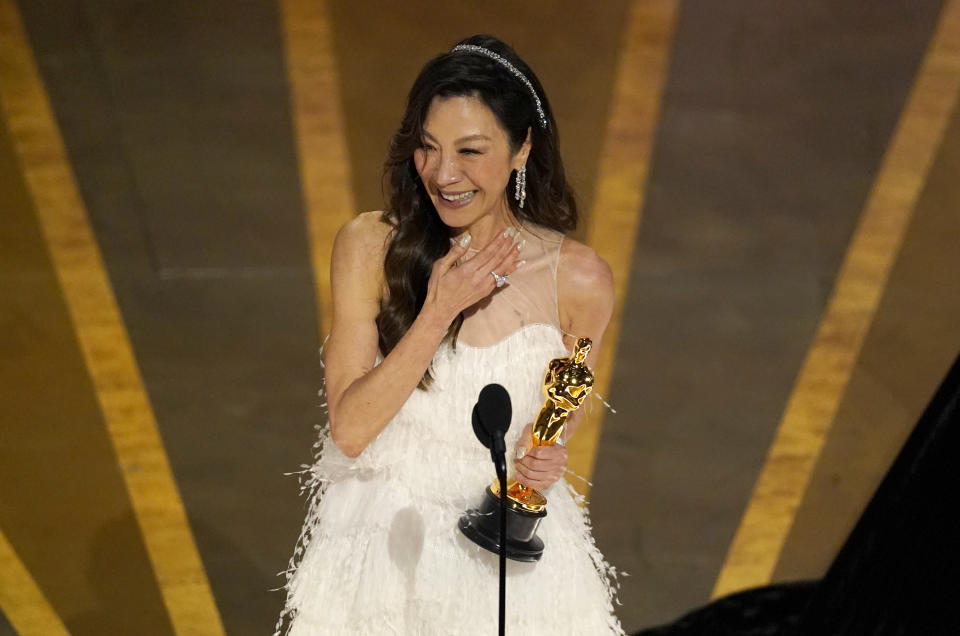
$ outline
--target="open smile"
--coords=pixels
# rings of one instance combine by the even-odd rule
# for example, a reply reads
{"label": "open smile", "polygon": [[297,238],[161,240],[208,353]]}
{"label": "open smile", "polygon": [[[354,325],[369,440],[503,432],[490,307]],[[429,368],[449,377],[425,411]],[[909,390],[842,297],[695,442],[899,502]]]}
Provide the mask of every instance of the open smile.
{"label": "open smile", "polygon": [[457,209],[469,205],[477,192],[476,190],[454,193],[445,193],[438,190],[438,199],[442,206],[449,209]]}
{"label": "open smile", "polygon": [[460,202],[465,201],[471,199],[475,195],[476,191],[469,191],[458,193],[448,193],[438,192],[439,196],[445,200],[451,202]]}

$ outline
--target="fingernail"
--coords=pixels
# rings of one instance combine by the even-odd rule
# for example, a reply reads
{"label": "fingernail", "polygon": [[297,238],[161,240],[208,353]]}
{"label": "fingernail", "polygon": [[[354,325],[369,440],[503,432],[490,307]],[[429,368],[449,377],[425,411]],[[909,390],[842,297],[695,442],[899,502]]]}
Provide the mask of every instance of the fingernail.
{"label": "fingernail", "polygon": [[451,246],[453,246],[458,242],[452,237],[450,237],[449,240]]}
{"label": "fingernail", "polygon": [[518,268],[522,266],[526,263],[526,260],[522,260],[517,262],[516,267]]}
{"label": "fingernail", "polygon": [[526,239],[522,239],[516,245],[516,249],[519,251],[523,251],[521,250],[525,247],[526,241]]}
{"label": "fingernail", "polygon": [[466,247],[470,242],[472,240],[472,236],[468,233],[466,233],[460,240],[460,244],[462,247]]}
{"label": "fingernail", "polygon": [[512,227],[508,227],[503,234],[503,236],[509,238],[514,237],[517,233],[516,229]]}

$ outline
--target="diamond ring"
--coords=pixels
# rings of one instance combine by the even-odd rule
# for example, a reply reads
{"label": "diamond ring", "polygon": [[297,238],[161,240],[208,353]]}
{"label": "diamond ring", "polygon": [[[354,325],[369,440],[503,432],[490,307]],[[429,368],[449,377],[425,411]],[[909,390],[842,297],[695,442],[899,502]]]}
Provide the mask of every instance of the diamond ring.
{"label": "diamond ring", "polygon": [[496,282],[496,287],[500,288],[508,282],[508,275],[499,275],[494,271],[489,272],[494,278]]}

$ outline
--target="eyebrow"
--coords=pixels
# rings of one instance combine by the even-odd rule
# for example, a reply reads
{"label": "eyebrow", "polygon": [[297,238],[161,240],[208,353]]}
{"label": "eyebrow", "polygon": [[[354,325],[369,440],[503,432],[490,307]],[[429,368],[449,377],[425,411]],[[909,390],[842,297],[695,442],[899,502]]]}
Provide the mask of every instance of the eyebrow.
{"label": "eyebrow", "polygon": [[[488,136],[481,134],[474,134],[457,139],[454,143],[457,144],[469,141],[479,140],[483,140],[490,141],[490,138]],[[427,137],[436,142],[438,140],[427,131],[423,129],[423,134]]]}

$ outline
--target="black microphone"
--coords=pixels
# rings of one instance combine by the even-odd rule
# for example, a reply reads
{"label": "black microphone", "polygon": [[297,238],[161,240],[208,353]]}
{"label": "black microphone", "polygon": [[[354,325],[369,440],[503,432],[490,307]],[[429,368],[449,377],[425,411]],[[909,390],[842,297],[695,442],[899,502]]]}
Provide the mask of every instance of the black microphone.
{"label": "black microphone", "polygon": [[498,474],[501,468],[505,473],[505,433],[510,427],[512,415],[512,407],[509,392],[500,384],[493,383],[485,386],[481,391],[472,413],[472,422],[474,431],[479,441],[491,451],[491,458],[497,466]]}

